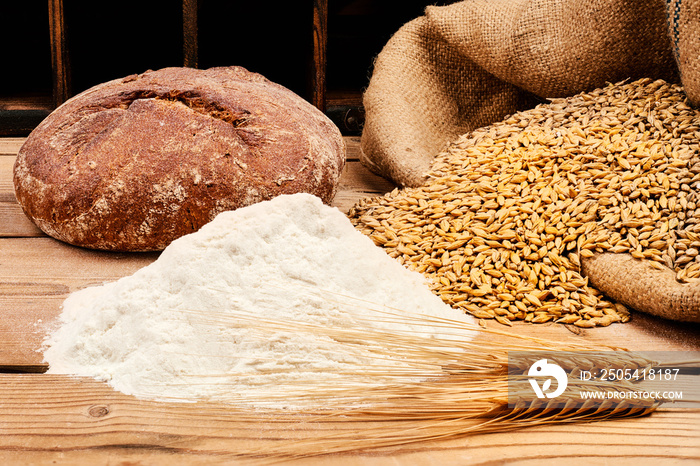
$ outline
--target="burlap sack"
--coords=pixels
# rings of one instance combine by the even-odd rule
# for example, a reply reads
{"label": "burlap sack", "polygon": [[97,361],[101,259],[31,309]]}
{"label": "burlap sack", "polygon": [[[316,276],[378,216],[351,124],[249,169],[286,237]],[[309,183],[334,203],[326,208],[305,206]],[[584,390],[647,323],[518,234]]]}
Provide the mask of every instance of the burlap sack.
{"label": "burlap sack", "polygon": [[[369,85],[364,95],[366,119],[361,141],[362,160],[369,169],[401,186],[417,186],[422,184],[435,156],[459,135],[503,119],[506,115],[529,108],[549,97],[564,97],[603,86],[607,83],[646,77],[684,84],[690,103],[700,104],[700,0],[469,0],[442,7],[427,7],[425,15],[406,24],[391,38],[377,58]],[[659,271],[625,254],[601,254],[584,262],[585,271],[592,284],[612,298],[634,309],[676,320],[690,322],[700,322],[700,283],[680,285],[671,271]]]}
{"label": "burlap sack", "polygon": [[376,59],[372,76],[364,97],[366,119],[361,141],[362,159],[368,168],[402,186],[422,185],[434,156],[448,143],[461,134],[499,120],[508,114],[534,106],[538,98],[561,97],[603,86],[607,83],[643,77],[660,78],[670,82],[678,82],[678,74],[667,30],[666,7],[664,0],[631,1],[605,0],[470,0],[442,7],[427,7],[425,15],[406,24],[390,39]]}
{"label": "burlap sack", "polygon": [[582,260],[583,274],[589,278],[589,283],[607,296],[634,310],[681,322],[700,323],[700,281],[683,284],[676,281],[675,274],[670,270],[659,270],[648,265],[646,261],[638,260],[628,254],[618,254],[604,253]]}
{"label": "burlap sack", "polygon": [[676,61],[680,72],[681,80],[688,98],[695,106],[700,106],[700,0],[667,0],[668,29]]}

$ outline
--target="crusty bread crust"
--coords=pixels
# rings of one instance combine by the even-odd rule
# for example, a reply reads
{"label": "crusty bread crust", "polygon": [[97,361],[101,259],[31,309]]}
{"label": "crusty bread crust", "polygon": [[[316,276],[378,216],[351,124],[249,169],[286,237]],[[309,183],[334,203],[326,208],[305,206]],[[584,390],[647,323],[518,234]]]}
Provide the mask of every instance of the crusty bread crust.
{"label": "crusty bread crust", "polygon": [[14,183],[16,196],[25,213],[46,233],[62,241],[88,248],[125,251],[161,250],[177,237],[194,232],[221,212],[235,209],[284,194],[310,192],[329,204],[335,195],[345,159],[345,145],[339,130],[325,115],[293,92],[241,67],[221,67],[204,70],[185,68],[165,68],[100,84],[74,97],[55,110],[31,133],[19,152],[14,169]]}

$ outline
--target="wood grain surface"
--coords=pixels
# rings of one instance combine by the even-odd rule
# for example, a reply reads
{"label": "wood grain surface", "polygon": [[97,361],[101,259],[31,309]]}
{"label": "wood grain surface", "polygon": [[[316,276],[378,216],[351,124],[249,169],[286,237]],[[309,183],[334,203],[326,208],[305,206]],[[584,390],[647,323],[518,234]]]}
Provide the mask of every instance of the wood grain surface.
{"label": "wood grain surface", "polygon": [[49,0],[48,4],[49,10],[49,23],[51,55],[51,63],[53,79],[53,87],[52,91],[54,106],[57,107],[68,99],[72,93],[71,84],[72,80],[69,53],[68,50],[64,14],[63,0]]}
{"label": "wood grain surface", "polygon": [[[41,343],[56,322],[63,300],[74,290],[127,276],[156,259],[158,254],[132,254],[97,252],[73,247],[44,236],[22,213],[12,194],[12,165],[23,138],[0,139],[0,464],[246,464],[241,454],[340,431],[364,434],[369,426],[335,420],[276,417],[208,403],[179,404],[144,401],[116,392],[105,384],[93,380],[43,374],[46,367],[41,354]],[[664,405],[649,417],[588,423],[547,425],[510,432],[476,435],[440,442],[429,442],[377,452],[303,459],[293,464],[394,465],[508,464],[529,465],[570,463],[599,465],[680,464],[700,464],[700,410]],[[558,324],[517,324],[508,331],[567,342],[591,342],[637,350],[700,350],[700,328],[634,313],[632,322],[587,330]],[[344,213],[361,197],[379,195],[394,188],[392,184],[372,174],[358,162],[358,138],[347,138],[348,161],[335,204]],[[486,326],[504,329],[499,323],[489,321]],[[399,429],[402,421],[393,421]]]}
{"label": "wood grain surface", "polygon": [[[322,418],[296,420],[286,417],[278,418],[241,411],[231,407],[211,404],[176,404],[141,401],[115,392],[93,380],[33,374],[11,375],[0,375],[0,459],[20,461],[29,458],[38,463],[69,464],[211,464],[244,462],[240,455],[342,430],[359,432],[366,427]],[[473,464],[501,464],[505,462],[521,465],[532,465],[575,460],[575,464],[672,464],[679,464],[697,457],[699,428],[696,413],[680,409],[665,409],[645,418],[616,420],[584,424],[562,424],[536,427],[513,432],[474,436],[383,450],[379,453],[368,453],[298,460],[292,464],[394,465]]]}

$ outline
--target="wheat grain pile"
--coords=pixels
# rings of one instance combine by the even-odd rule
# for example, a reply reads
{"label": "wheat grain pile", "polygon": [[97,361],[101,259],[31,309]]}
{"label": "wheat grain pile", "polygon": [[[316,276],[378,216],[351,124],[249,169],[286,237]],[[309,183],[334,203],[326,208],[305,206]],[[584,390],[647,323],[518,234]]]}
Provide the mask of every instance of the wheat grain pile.
{"label": "wheat grain pile", "polygon": [[555,99],[463,136],[437,156],[426,183],[418,188],[397,189],[381,197],[362,200],[347,213],[354,225],[406,267],[421,272],[431,280],[433,290],[448,304],[481,318],[493,318],[506,325],[517,319],[537,323],[553,321],[584,327],[604,326],[630,320],[628,309],[606,298],[581,275],[580,260],[597,252],[629,253],[658,267],[674,269],[678,282],[700,279],[700,113],[689,106],[680,86],[647,79],[620,83],[564,99]]}

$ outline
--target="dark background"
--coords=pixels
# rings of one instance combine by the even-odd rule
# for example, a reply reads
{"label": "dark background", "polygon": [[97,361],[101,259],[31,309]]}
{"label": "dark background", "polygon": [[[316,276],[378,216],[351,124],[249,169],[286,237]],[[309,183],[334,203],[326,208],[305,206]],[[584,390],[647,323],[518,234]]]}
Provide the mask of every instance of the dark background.
{"label": "dark background", "polygon": [[[70,93],[73,95],[99,83],[148,70],[183,65],[183,23],[182,2],[175,0],[121,0],[117,2],[93,2],[64,0],[65,33],[71,72]],[[310,65],[312,46],[312,2],[303,0],[281,1],[266,0],[248,1],[199,0],[199,68],[228,65],[243,66],[289,88],[309,100]],[[329,112],[338,101],[344,106],[361,106],[361,93],[370,81],[373,60],[393,33],[406,22],[423,14],[426,5],[436,3],[423,0],[329,0],[326,84]],[[14,109],[47,110],[53,109],[48,9],[46,0],[25,0],[21,2],[0,2],[0,16],[3,20],[0,35],[3,53],[0,81],[0,112]]]}

